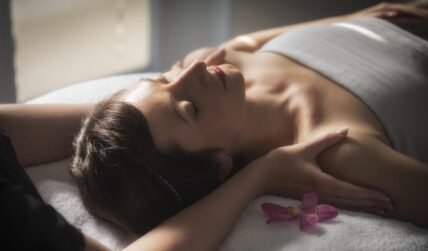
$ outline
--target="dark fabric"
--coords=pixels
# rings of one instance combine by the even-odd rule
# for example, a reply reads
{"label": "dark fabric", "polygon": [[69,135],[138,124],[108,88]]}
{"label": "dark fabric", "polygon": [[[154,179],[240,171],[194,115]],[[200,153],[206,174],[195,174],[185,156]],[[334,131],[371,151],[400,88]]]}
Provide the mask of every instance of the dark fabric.
{"label": "dark fabric", "polygon": [[397,17],[380,17],[383,19],[390,22],[395,25],[421,38],[428,41],[428,19],[426,18],[420,18],[409,15],[400,15]]}
{"label": "dark fabric", "polygon": [[62,250],[66,251],[70,250],[84,250],[84,239],[82,234],[65,220],[55,209],[43,202],[41,197],[28,176],[18,163],[16,155],[10,140],[4,134],[3,130],[0,129],[0,233],[2,250]]}

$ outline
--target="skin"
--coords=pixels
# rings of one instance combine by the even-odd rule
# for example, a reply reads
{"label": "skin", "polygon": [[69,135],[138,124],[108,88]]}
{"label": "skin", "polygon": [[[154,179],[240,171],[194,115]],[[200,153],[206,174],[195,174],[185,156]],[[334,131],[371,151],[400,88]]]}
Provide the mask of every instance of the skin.
{"label": "skin", "polygon": [[[294,93],[301,98],[294,101],[295,108],[306,101],[308,109],[303,114],[308,118],[312,118],[308,124],[297,124],[300,131],[292,136],[281,138],[303,143],[287,146],[280,146],[257,158],[258,152],[251,148],[234,149],[225,143],[230,135],[221,135],[215,145],[204,145],[203,130],[197,141],[185,146],[189,150],[198,150],[204,147],[221,148],[213,154],[213,158],[227,166],[228,155],[240,151],[255,160],[217,189],[201,200],[172,217],[130,245],[126,250],[215,250],[225,237],[243,208],[257,195],[269,193],[298,197],[304,190],[318,192],[322,201],[329,201],[358,210],[386,209],[390,205],[383,196],[375,191],[356,186],[352,183],[380,189],[387,192],[394,201],[395,210],[387,216],[409,220],[417,224],[428,226],[423,210],[428,205],[417,198],[424,198],[428,182],[427,166],[393,150],[373,114],[365,112],[366,107],[353,101],[352,95],[339,89],[334,90],[350,98],[350,104],[342,103],[333,96],[332,101],[320,100],[310,101],[304,96],[320,91],[302,80],[298,76],[322,82],[326,88],[337,88],[335,83],[331,83],[311,72],[290,62],[280,62],[290,65],[290,79],[281,79],[281,72],[259,78],[250,74],[243,73],[246,88],[255,91],[265,91],[266,100],[277,94],[275,90],[294,88]],[[78,130],[80,121],[93,107],[89,105],[0,105],[0,127],[5,128],[16,147],[19,161],[27,166],[63,158],[69,155],[70,135],[74,135]],[[252,33],[244,40],[237,38],[227,42],[221,46],[233,50],[252,52],[273,36],[304,24],[299,24]],[[354,15],[382,15],[390,13],[401,13],[419,16],[428,16],[426,11],[406,5],[392,4],[381,4],[350,15],[319,20],[315,23],[326,23],[345,20]],[[349,118],[342,110],[321,116],[312,116],[318,104],[330,107],[346,105],[357,109],[356,118]],[[86,250],[109,250],[96,241],[86,236]],[[349,135],[331,133],[342,126],[346,121],[351,129]],[[167,146],[174,138],[165,137],[165,141],[160,140],[157,144]],[[284,80],[295,82],[297,86],[280,86]],[[254,143],[260,135],[247,135]],[[236,62],[234,66],[243,72],[245,67]],[[233,54],[228,53],[226,61],[233,61]],[[291,119],[295,110],[285,110]],[[263,85],[268,79],[272,85]],[[285,128],[290,128],[293,123],[288,123]],[[31,142],[25,139],[31,134]],[[317,94],[328,95],[328,91]],[[330,173],[343,180],[335,179]],[[269,144],[274,145],[276,141],[272,140]],[[252,113],[246,109],[244,114]],[[181,138],[175,138],[179,144]],[[226,127],[229,122],[222,122]],[[42,154],[49,151],[49,156]]]}
{"label": "skin", "polygon": [[[241,72],[234,65],[226,64],[219,66],[225,74],[225,89],[220,79],[204,62],[196,61],[185,69],[174,69],[166,73],[160,79],[149,81],[142,81],[120,98],[137,106],[147,118],[156,147],[166,152],[175,146],[187,152],[195,153],[214,149],[216,157],[231,160],[232,156],[239,155],[251,160],[262,155],[275,146],[292,144],[294,140],[295,123],[294,119],[295,115],[285,117],[283,104],[290,100],[276,101],[274,96],[264,95],[259,91],[249,93],[245,88],[245,83]],[[148,95],[133,95],[142,90]],[[174,113],[174,109],[178,111],[178,116]],[[295,112],[291,110],[287,113],[291,114]],[[173,107],[169,105],[172,101]]]}
{"label": "skin", "polygon": [[[151,95],[132,102],[147,116],[156,145],[159,149],[168,149],[171,144],[190,152],[197,152],[209,149],[216,149],[217,155],[230,164],[233,156],[239,155],[250,161],[280,146],[301,143],[345,125],[351,129],[348,139],[318,155],[318,161],[324,171],[351,183],[380,190],[392,197],[394,206],[390,205],[386,213],[390,217],[407,220],[421,226],[428,226],[428,219],[422,209],[428,203],[420,201],[428,187],[428,165],[407,157],[392,149],[390,141],[381,123],[367,105],[351,93],[318,73],[286,57],[268,52],[251,53],[226,49],[226,57],[220,67],[226,75],[226,87],[245,88],[245,99],[241,100],[241,95],[235,96],[236,103],[230,103],[226,97],[227,91],[222,97],[217,90],[222,88],[211,89],[210,83],[217,82],[216,88],[221,86],[219,78],[202,62],[192,59],[211,53],[206,51],[198,51],[185,58],[182,67],[176,67],[164,74],[161,80],[151,80],[149,84],[160,87],[145,89]],[[165,109],[172,99],[174,104],[196,127],[183,127],[171,121]],[[181,102],[199,105],[201,112],[201,119],[193,116],[195,112],[191,109],[181,109]],[[168,98],[151,103],[150,97],[159,93],[168,93]],[[272,188],[271,193],[281,194],[288,186],[283,185]],[[200,129],[219,123],[220,131]],[[301,196],[303,191],[290,191],[288,187],[289,195],[296,197]],[[232,168],[213,157],[225,171]],[[194,86],[208,86],[203,89],[198,89]],[[216,102],[210,102],[211,97],[215,97]],[[236,76],[240,74],[246,83]],[[185,66],[188,61],[192,61],[191,65]],[[243,109],[238,104],[244,102]],[[139,84],[147,85],[146,80]],[[170,130],[171,126],[178,130]],[[127,95],[132,95],[132,89]],[[401,182],[396,182],[399,177]],[[227,108],[222,104],[228,104]]]}
{"label": "skin", "polygon": [[[320,77],[289,60],[285,60],[281,57],[271,53],[250,54],[229,50],[225,59],[226,63],[232,63],[238,68],[232,67],[228,64],[219,65],[226,75],[226,91],[222,86],[220,78],[203,62],[196,60],[185,68],[174,68],[157,79],[142,81],[119,98],[138,107],[147,118],[157,148],[167,151],[171,145],[192,153],[213,149],[212,158],[218,165],[223,173],[230,171],[233,157],[239,155],[250,162],[280,146],[298,144],[332,131],[345,125],[352,125],[354,131],[365,130],[375,132],[374,126],[368,118],[374,117],[367,108],[360,113],[366,113],[366,117],[362,122],[358,119],[343,119],[331,110],[322,111],[317,107],[325,107],[330,98],[321,99],[318,97],[327,95],[326,87],[320,88],[312,83],[321,81]],[[289,188],[284,187],[271,190],[271,193],[284,195],[284,191],[289,191],[287,195],[298,198],[305,191],[291,192]],[[330,118],[333,123],[321,119],[324,113],[337,115]],[[321,198],[336,204],[337,200],[329,195]],[[344,110],[366,108],[361,104],[355,107],[344,106]],[[171,103],[179,112],[181,119],[172,112]],[[196,117],[192,104],[197,104],[200,112]],[[390,205],[379,204],[375,205],[381,209],[390,208]],[[351,206],[349,202],[341,201],[337,204],[342,206]],[[342,99],[347,105],[349,96]],[[276,163],[286,163],[278,159]],[[217,127],[220,120],[222,127]],[[214,130],[209,130],[214,123]],[[248,76],[244,80],[241,75]],[[335,107],[339,104],[335,103],[331,107]],[[243,69],[239,73],[236,69]],[[245,92],[245,99],[241,93]],[[338,90],[329,90],[334,93]],[[234,102],[229,100],[230,95]],[[194,88],[201,86],[206,88]]]}
{"label": "skin", "polygon": [[[172,71],[164,75],[175,80],[173,84],[166,83],[160,80],[150,81],[141,81],[135,89],[124,95],[123,100],[131,100],[147,117],[150,129],[154,136],[155,144],[160,150],[167,151],[175,144],[187,152],[196,152],[209,149],[222,148],[231,144],[235,137],[244,126],[243,113],[245,113],[244,98],[243,77],[236,68],[231,65],[223,66],[229,74],[227,76],[227,82],[238,84],[229,86],[228,92],[225,91],[220,80],[212,70],[208,70],[204,62],[194,64],[186,69],[179,72]],[[133,99],[129,97],[142,89],[146,94],[141,97],[137,96]],[[215,120],[214,114],[218,115],[222,120]],[[172,127],[176,128],[174,131],[168,130]],[[172,101],[173,107],[169,106]]]}

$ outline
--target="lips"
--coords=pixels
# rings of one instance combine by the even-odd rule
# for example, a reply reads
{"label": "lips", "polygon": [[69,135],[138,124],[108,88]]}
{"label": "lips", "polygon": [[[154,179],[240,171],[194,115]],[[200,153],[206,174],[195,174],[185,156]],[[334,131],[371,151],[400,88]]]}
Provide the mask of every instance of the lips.
{"label": "lips", "polygon": [[221,68],[217,66],[212,66],[212,68],[217,76],[219,77],[222,83],[224,88],[226,89],[225,76],[225,74]]}

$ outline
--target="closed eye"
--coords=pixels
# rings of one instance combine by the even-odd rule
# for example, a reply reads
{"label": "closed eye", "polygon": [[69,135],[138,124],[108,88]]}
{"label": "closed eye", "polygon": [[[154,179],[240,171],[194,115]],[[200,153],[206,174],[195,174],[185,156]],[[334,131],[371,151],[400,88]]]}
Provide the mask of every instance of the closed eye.
{"label": "closed eye", "polygon": [[198,116],[198,107],[192,102],[188,101],[185,103],[187,103],[185,107],[185,112],[189,114],[193,119],[196,119]]}
{"label": "closed eye", "polygon": [[[189,105],[186,105],[186,107],[185,112],[190,114],[193,119],[195,119],[197,118],[199,113],[199,109],[198,106],[195,105],[194,102],[188,101],[185,102]],[[163,75],[160,75],[157,80],[163,84],[168,84],[170,83],[167,78]],[[190,112],[187,107],[189,107],[190,105]]]}
{"label": "closed eye", "polygon": [[194,120],[196,120],[198,116],[199,111],[197,106],[192,102],[187,100],[183,100],[182,102],[181,100],[179,107],[182,107],[178,110],[180,110],[184,117],[190,118]]}
{"label": "closed eye", "polygon": [[164,84],[168,84],[169,82],[164,75],[161,75],[158,79],[158,81],[162,82]]}
{"label": "closed eye", "polygon": [[187,100],[182,100],[174,103],[174,99],[171,99],[171,105],[174,111],[178,117],[180,119],[184,122],[190,125],[193,123],[191,122],[197,119],[199,111],[197,107],[191,102]]}
{"label": "closed eye", "polygon": [[196,119],[198,117],[199,111],[198,107],[192,102],[191,102],[194,112],[194,118]]}

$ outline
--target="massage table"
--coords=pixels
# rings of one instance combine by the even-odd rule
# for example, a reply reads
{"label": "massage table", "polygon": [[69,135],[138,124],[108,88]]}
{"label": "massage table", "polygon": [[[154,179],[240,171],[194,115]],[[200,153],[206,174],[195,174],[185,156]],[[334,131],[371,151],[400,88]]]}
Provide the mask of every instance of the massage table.
{"label": "massage table", "polygon": [[[276,203],[284,206],[297,205],[300,201],[276,196],[265,195],[254,199],[243,211],[219,249],[221,251],[247,251],[294,250],[298,251],[307,250],[428,250],[428,229],[420,228],[412,224],[401,221],[388,219],[365,213],[339,210],[339,214],[335,219],[317,224],[314,230],[307,232],[301,231],[297,220],[286,222],[274,222],[266,225],[267,217],[259,206],[264,202]],[[64,216],[66,220],[86,234],[94,238],[113,250],[120,250],[139,237],[115,226],[103,220],[95,218],[87,212],[83,205],[76,186],[67,172],[71,162],[70,158],[58,161],[44,164],[25,169],[45,201],[54,207]],[[155,73],[140,73],[103,78],[75,84],[46,94],[28,101],[28,104],[84,103],[97,102],[130,85],[142,77],[152,77],[158,75]]]}

